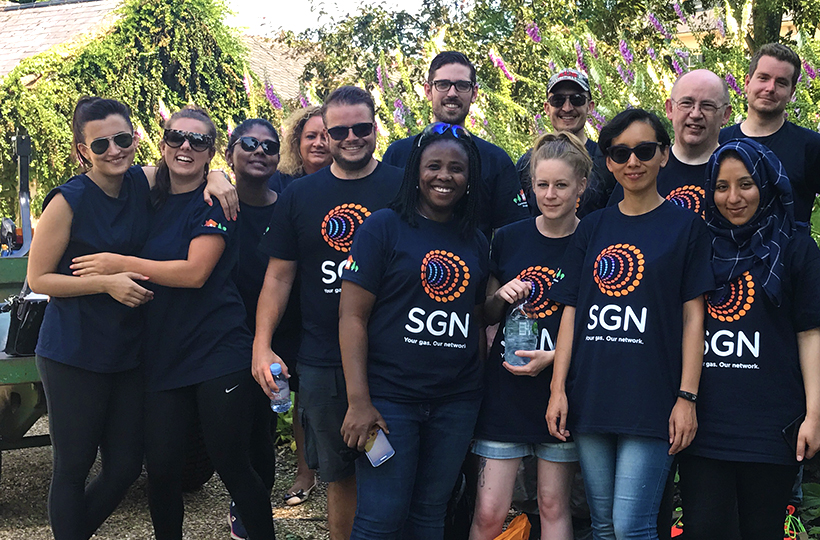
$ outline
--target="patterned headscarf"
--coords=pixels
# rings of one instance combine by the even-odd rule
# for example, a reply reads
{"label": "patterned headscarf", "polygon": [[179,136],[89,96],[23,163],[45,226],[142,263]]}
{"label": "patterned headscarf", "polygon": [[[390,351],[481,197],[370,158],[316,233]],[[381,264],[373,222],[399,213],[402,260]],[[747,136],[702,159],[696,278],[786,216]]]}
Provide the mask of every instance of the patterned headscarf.
{"label": "patterned headscarf", "polygon": [[[723,297],[725,287],[743,273],[749,271],[775,305],[780,306],[782,296],[783,258],[788,244],[795,233],[795,222],[793,212],[793,198],[791,184],[781,163],[770,149],[752,140],[744,138],[730,140],[721,146],[711,157],[707,167],[706,192],[706,222],[713,236],[712,265],[717,285],[716,298]],[[715,205],[714,196],[720,165],[729,150],[737,153],[759,189],[760,201],[757,210],[747,223],[735,226],[719,212]]]}

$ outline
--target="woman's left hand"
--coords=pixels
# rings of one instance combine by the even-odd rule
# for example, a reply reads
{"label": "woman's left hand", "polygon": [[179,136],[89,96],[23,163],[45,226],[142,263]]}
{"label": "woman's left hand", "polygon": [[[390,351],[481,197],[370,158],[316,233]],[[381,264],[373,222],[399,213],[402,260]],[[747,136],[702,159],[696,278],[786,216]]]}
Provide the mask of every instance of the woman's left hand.
{"label": "woman's left hand", "polygon": [[117,254],[105,252],[73,258],[70,268],[74,276],[112,275],[126,272],[125,263],[125,256]]}
{"label": "woman's left hand", "polygon": [[553,364],[555,351],[549,351],[539,350],[529,351],[524,350],[520,351],[516,351],[518,356],[531,359],[526,365],[520,366],[514,366],[504,361],[502,366],[514,375],[535,377],[545,369]]}
{"label": "woman's left hand", "polygon": [[210,205],[213,204],[212,197],[216,197],[219,201],[222,207],[224,213],[228,220],[236,220],[239,209],[239,201],[236,189],[230,181],[228,174],[224,171],[219,169],[209,171],[207,178],[207,184],[204,193],[204,201]]}
{"label": "woman's left hand", "polygon": [[678,398],[670,415],[669,422],[669,442],[670,444],[669,455],[674,455],[681,451],[690,445],[695,436],[697,429],[697,420],[695,403],[679,398]]}
{"label": "woman's left hand", "polygon": [[805,459],[811,459],[817,453],[820,448],[820,419],[807,416],[799,428],[796,453],[796,457],[797,461],[801,462]]}

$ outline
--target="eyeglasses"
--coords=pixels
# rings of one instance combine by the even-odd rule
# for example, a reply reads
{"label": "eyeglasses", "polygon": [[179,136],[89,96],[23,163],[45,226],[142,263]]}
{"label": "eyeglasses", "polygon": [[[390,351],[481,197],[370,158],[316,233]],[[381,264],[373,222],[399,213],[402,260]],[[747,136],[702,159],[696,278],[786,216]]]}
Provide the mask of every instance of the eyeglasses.
{"label": "eyeglasses", "polygon": [[548,97],[549,104],[553,107],[559,108],[563,107],[567,99],[569,100],[571,105],[575,107],[580,107],[586,104],[589,99],[585,94],[553,94]]}
{"label": "eyeglasses", "polygon": [[416,146],[419,148],[424,140],[430,137],[439,137],[449,133],[453,138],[458,139],[471,140],[471,135],[466,129],[459,125],[452,124],[441,122],[428,125],[422,132],[418,139]]}
{"label": "eyeglasses", "polygon": [[645,162],[651,160],[655,155],[657,150],[662,144],[658,142],[643,142],[632,148],[624,145],[619,145],[611,146],[607,151],[607,155],[614,162],[618,164],[625,164],[633,153],[640,161]]}
{"label": "eyeglasses", "polygon": [[472,90],[476,84],[467,80],[452,81],[450,80],[435,80],[430,84],[438,91],[444,93],[449,92],[451,87],[455,86],[457,92],[462,93],[466,93]]}
{"label": "eyeglasses", "polygon": [[269,156],[278,155],[280,148],[280,142],[275,140],[267,139],[262,141],[250,136],[242,136],[231,145],[231,149],[238,143],[240,143],[242,149],[247,152],[254,152],[261,145],[263,152]]}
{"label": "eyeglasses", "polygon": [[689,99],[685,99],[678,101],[672,98],[669,98],[680,112],[688,114],[690,112],[697,106],[703,115],[710,115],[714,114],[719,110],[727,106],[729,104],[718,105],[711,102],[701,102],[697,103]]}
{"label": "eyeglasses", "polygon": [[202,152],[213,147],[214,143],[214,138],[210,135],[171,129],[165,129],[163,139],[166,144],[172,148],[179,148],[187,140],[191,148],[195,151]]}
{"label": "eyeglasses", "polygon": [[125,132],[124,133],[120,133],[110,137],[99,138],[92,141],[88,146],[95,155],[103,155],[109,148],[111,140],[119,147],[123,149],[130,148],[133,142],[133,134]]}
{"label": "eyeglasses", "polygon": [[355,137],[362,138],[368,136],[373,132],[374,124],[372,123],[358,123],[351,126],[337,126],[327,129],[328,134],[333,140],[342,141],[348,137],[350,130],[352,130]]}

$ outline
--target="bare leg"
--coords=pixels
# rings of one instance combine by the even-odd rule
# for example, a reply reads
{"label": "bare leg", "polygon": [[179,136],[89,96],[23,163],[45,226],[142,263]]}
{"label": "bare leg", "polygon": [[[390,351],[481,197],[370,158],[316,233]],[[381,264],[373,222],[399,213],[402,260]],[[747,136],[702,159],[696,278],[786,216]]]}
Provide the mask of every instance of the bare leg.
{"label": "bare leg", "polygon": [[348,540],[350,536],[355,515],[357,496],[355,475],[342,480],[329,483],[327,493],[328,521],[330,532],[330,540]]}
{"label": "bare leg", "polygon": [[503,525],[510,508],[516,475],[522,458],[498,460],[479,457],[479,472],[475,514],[472,523],[469,540],[491,540],[501,534]]}
{"label": "bare leg", "polygon": [[570,492],[574,475],[578,465],[574,462],[566,463],[557,463],[538,459],[538,497],[541,528],[541,540],[572,540],[573,534],[570,507]]}
{"label": "bare leg", "polygon": [[309,469],[305,459],[304,448],[305,450],[305,434],[299,416],[298,411],[299,402],[298,393],[294,394],[293,419],[293,432],[296,445],[297,463],[297,468],[296,477],[294,483],[287,493],[294,494],[301,490],[306,491],[315,485],[316,479],[315,471]]}

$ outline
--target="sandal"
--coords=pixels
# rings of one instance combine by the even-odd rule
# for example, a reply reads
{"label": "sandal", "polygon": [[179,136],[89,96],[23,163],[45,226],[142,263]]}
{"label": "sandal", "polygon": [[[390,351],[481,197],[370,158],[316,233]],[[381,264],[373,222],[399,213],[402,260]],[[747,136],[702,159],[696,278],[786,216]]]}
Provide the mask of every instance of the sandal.
{"label": "sandal", "polygon": [[284,501],[286,505],[291,506],[296,506],[301,504],[307,501],[312,492],[317,486],[317,481],[318,480],[314,479],[314,484],[309,488],[307,490],[301,489],[295,492],[289,493],[284,494]]}

